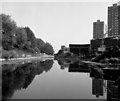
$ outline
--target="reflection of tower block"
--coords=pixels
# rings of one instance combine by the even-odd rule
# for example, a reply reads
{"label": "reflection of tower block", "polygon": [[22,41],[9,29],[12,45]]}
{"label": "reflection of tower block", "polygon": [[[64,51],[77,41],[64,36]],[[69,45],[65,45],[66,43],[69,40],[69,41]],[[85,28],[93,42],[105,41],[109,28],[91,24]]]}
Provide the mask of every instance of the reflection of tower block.
{"label": "reflection of tower block", "polygon": [[97,79],[93,78],[92,81],[92,94],[95,95],[97,96],[95,97],[103,96],[103,84],[104,84],[102,79]]}
{"label": "reflection of tower block", "polygon": [[114,84],[114,82],[108,81],[107,84],[107,89],[108,87],[107,92],[107,97],[108,101],[110,100],[110,99],[114,101],[115,100],[120,101],[120,87],[119,86]]}

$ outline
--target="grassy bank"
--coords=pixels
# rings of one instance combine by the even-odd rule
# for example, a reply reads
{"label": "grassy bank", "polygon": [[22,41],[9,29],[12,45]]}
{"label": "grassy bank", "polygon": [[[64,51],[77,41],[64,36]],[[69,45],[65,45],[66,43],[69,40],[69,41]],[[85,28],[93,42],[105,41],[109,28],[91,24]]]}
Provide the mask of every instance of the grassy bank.
{"label": "grassy bank", "polygon": [[2,60],[6,59],[4,60],[8,60],[12,59],[10,60],[14,59],[18,59],[27,58],[35,57],[39,57],[43,54],[39,53],[33,53],[23,50],[9,50],[11,51],[2,50],[2,54],[1,58]]}

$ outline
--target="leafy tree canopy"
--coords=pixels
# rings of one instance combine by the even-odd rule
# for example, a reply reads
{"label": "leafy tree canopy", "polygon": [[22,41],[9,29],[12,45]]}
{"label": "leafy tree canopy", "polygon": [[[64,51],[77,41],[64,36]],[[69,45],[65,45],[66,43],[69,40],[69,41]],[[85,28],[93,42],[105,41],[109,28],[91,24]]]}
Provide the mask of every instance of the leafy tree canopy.
{"label": "leafy tree canopy", "polygon": [[7,51],[16,49],[20,50],[24,50],[22,51],[26,50],[33,53],[40,53],[40,52],[48,54],[54,54],[54,51],[52,45],[50,43],[46,43],[41,39],[39,37],[39,39],[35,37],[35,35],[29,27],[19,27],[17,26],[15,21],[11,19],[12,18],[8,15],[2,14],[0,14],[0,19],[1,19],[0,21],[1,25],[0,25],[2,29],[1,28],[2,34],[2,40],[1,39],[0,41],[2,41],[2,43],[3,50],[7,50]]}

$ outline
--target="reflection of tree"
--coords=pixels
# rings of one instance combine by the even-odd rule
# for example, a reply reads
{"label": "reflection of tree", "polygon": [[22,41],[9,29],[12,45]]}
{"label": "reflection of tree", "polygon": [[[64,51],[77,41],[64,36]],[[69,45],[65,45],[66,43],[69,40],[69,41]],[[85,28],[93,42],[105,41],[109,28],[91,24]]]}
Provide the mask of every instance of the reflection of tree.
{"label": "reflection of tree", "polygon": [[46,73],[47,72],[51,69],[51,68],[53,64],[53,61],[48,60],[46,61],[42,61],[41,63],[41,67],[43,67]]}
{"label": "reflection of tree", "polygon": [[69,68],[69,64],[71,63],[72,59],[58,59],[58,61],[57,59],[58,63],[61,67],[61,69]]}
{"label": "reflection of tree", "polygon": [[[23,88],[26,89],[31,83],[35,77],[35,76],[40,74],[44,71],[46,71],[46,72],[50,70],[53,64],[53,61],[52,60],[49,60],[42,62],[43,61],[39,62],[35,62],[27,63],[22,65],[18,65],[16,69],[14,71],[10,71],[10,69],[6,69],[5,71],[5,68],[2,72],[2,98],[5,99],[11,98],[16,90],[19,90]],[[12,65],[6,65],[9,66],[14,66]],[[3,67],[5,66],[4,64]],[[13,67],[8,67],[11,68]]]}

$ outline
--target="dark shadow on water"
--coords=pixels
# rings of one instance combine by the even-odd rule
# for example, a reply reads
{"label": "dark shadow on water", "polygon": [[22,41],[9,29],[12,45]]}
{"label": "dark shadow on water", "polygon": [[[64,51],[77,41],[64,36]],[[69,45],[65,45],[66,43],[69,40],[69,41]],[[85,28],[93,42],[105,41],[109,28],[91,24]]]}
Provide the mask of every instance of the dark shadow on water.
{"label": "dark shadow on water", "polygon": [[[45,61],[36,61],[28,63],[22,64],[22,63],[18,65],[19,64],[4,64],[3,63],[2,68],[6,68],[7,69],[3,69],[2,72],[2,99],[8,99],[12,98],[12,95],[13,97],[15,91],[17,90],[26,89],[32,82],[36,75],[39,75],[43,73],[43,72],[47,72],[51,69],[53,64],[53,60],[47,60]],[[16,69],[12,70],[9,68],[13,68],[13,67]]]}

